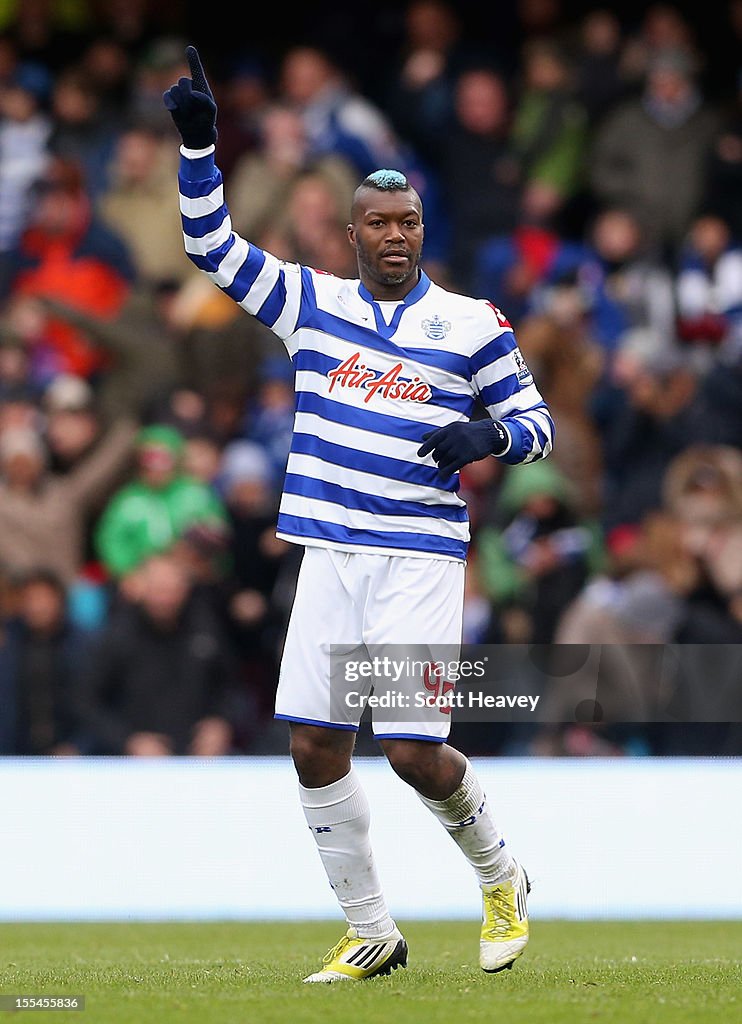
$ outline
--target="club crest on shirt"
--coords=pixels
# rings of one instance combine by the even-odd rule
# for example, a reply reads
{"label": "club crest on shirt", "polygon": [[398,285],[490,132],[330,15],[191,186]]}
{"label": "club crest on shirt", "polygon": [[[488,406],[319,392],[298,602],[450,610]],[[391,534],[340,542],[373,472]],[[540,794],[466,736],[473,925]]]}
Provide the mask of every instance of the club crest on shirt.
{"label": "club crest on shirt", "polygon": [[451,321],[443,320],[436,314],[431,318],[426,318],[421,322],[421,326],[426,336],[432,340],[437,341],[444,340],[451,329]]}
{"label": "club crest on shirt", "polygon": [[526,386],[533,383],[533,378],[530,370],[519,348],[517,347],[513,350],[512,354],[516,364],[518,381],[521,385]]}
{"label": "club crest on shirt", "polygon": [[370,368],[364,363],[360,362],[360,352],[356,352],[326,374],[330,381],[329,394],[336,387],[361,390],[366,392],[363,399],[364,405],[377,397],[403,401],[428,402],[432,396],[432,391],[429,385],[417,375],[404,374],[404,365],[400,362],[384,373]]}

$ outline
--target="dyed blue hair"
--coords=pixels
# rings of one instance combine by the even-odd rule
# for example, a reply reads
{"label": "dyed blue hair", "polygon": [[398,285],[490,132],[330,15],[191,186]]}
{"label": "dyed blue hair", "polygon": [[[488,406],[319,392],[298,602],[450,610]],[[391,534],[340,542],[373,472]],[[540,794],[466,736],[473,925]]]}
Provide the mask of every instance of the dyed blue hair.
{"label": "dyed blue hair", "polygon": [[380,169],[373,172],[366,177],[361,184],[361,187],[368,187],[376,189],[380,191],[405,191],[410,189],[411,185],[407,178],[402,172],[392,169]]}

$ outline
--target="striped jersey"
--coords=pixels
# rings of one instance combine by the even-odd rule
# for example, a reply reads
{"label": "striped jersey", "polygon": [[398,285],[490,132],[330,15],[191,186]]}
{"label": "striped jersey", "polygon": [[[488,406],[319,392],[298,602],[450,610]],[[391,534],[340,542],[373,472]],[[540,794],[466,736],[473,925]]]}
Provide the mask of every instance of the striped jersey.
{"label": "striped jersey", "polygon": [[418,283],[396,306],[377,302],[361,281],[342,279],[305,266],[283,262],[242,238],[233,229],[224,196],[222,176],[214,161],[214,147],[197,151],[181,148],[179,186],[185,248],[190,260],[232,299],[281,338],[294,365],[296,398],[293,434],[279,510],[277,535],[291,542],[344,550],[465,560],[470,537],[466,503],[459,495],[459,473],[442,479],[433,458],[416,455],[425,433],[455,421],[470,419],[480,402],[510,433],[510,446],[499,458],[512,465],[546,457],[552,446],[553,422],[504,315],[489,302],[445,291],[420,271]]}

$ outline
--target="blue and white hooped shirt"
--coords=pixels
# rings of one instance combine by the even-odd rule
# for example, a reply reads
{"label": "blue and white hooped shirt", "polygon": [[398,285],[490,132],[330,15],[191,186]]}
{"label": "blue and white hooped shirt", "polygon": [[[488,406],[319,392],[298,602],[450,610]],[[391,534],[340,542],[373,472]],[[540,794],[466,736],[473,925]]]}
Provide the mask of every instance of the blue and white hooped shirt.
{"label": "blue and white hooped shirt", "polygon": [[511,437],[509,449],[498,458],[513,465],[546,457],[553,444],[553,421],[517,345],[513,330],[504,315],[488,301],[451,293],[431,282],[424,272],[387,321],[382,308],[359,280],[345,280],[305,266],[283,262],[234,233],[224,197],[222,176],[214,161],[214,147],[198,152],[181,147],[180,202],[186,252],[194,264],[239,305],[271,329],[283,342],[294,365],[296,398],[294,428],[278,518],[277,536],[296,543],[344,550],[465,560],[470,536],[466,504],[458,495],[458,473],[442,480],[431,456],[422,459],[417,455],[424,433],[457,420],[469,420],[479,399],[492,417],[504,423]]}

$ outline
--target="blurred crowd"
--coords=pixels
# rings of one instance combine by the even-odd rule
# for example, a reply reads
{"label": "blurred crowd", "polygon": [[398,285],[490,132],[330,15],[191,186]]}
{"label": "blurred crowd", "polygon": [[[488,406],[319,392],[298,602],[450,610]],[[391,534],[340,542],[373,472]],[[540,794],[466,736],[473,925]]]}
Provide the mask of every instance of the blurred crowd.
{"label": "blurred crowd", "polygon": [[[602,5],[576,10],[564,0],[513,0],[501,25],[477,22],[445,0],[412,0],[379,7],[368,47],[360,14],[313,11],[315,31],[297,39],[274,30],[265,46],[205,38],[200,50],[219,106],[217,153],[235,229],[276,255],[342,276],[358,276],[345,228],[353,189],[370,170],[390,166],[406,172],[425,202],[425,271],[442,286],[491,300],[506,312],[557,424],[555,450],[546,462],[512,469],[492,459],[467,466],[460,476],[472,523],[464,638],[466,643],[617,645],[734,645],[742,641],[742,0],[724,0],[717,14],[723,37],[713,50],[690,14],[669,3],[645,4],[628,17]],[[199,42],[199,23],[186,4],[140,0],[7,0],[0,4],[0,754],[211,755],[284,751],[285,736],[272,722],[272,700],[301,549],[275,538],[275,520],[293,421],[293,374],[282,345],[193,268],[183,252],[177,197],[178,139],[161,95],[186,69],[183,46]],[[699,699],[697,726],[644,724],[576,722],[573,705],[554,710],[554,726],[526,730],[504,724],[468,731],[472,753],[599,754],[742,753],[739,725],[707,720]],[[713,691],[717,672],[711,655],[702,685]]]}

